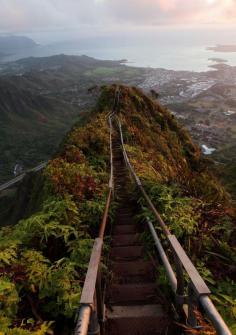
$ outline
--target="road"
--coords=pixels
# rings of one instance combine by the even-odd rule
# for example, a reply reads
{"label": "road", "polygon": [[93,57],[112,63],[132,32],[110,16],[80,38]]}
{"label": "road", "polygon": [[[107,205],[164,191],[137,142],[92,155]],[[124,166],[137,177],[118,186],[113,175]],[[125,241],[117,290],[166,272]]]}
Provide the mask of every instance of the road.
{"label": "road", "polygon": [[47,162],[44,162],[34,168],[26,171],[27,172],[23,173],[15,178],[5,183],[0,186],[0,192],[9,188],[20,181],[25,177],[26,173],[31,171],[36,172],[41,170],[46,166]]}

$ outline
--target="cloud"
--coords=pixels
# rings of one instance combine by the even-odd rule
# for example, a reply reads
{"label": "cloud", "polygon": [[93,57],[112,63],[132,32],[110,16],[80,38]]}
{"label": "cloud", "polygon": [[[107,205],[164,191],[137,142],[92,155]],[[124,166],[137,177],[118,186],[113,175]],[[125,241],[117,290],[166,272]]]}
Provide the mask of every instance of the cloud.
{"label": "cloud", "polygon": [[172,24],[179,24],[220,23],[236,23],[236,0],[133,0],[35,0],[0,0],[0,31],[19,32],[29,30],[65,29],[77,26],[92,27],[103,27],[103,29],[108,30],[115,26],[138,26],[149,25]]}
{"label": "cloud", "polygon": [[99,23],[105,14],[104,7],[100,13],[100,9],[101,9],[98,2],[94,0],[39,0],[0,0],[0,31],[6,30],[9,31],[28,30],[35,29],[66,28],[81,24],[91,24],[91,25]]}
{"label": "cloud", "polygon": [[107,5],[115,19],[140,24],[155,24],[192,23],[212,23],[225,22],[229,21],[231,16],[232,21],[236,22],[236,4],[235,0],[192,0],[114,0],[110,0]]}

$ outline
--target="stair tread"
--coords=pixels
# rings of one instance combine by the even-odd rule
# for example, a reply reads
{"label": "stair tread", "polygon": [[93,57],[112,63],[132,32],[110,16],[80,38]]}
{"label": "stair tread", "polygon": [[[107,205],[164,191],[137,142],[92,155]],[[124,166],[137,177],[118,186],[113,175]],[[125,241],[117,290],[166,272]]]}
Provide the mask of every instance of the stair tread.
{"label": "stair tread", "polygon": [[113,284],[112,287],[113,289],[117,289],[130,290],[128,289],[136,290],[140,290],[144,288],[148,288],[154,290],[157,288],[157,284],[154,282],[150,282],[148,283],[144,283],[128,284]]}
{"label": "stair tread", "polygon": [[148,303],[152,303],[157,302],[158,295],[156,283],[151,282],[148,283],[144,283],[122,284],[112,284],[110,288],[109,289],[109,302],[112,304],[131,304],[136,303],[138,302],[143,304]]}
{"label": "stair tread", "polygon": [[113,232],[113,236],[115,235],[134,234],[137,230],[137,226],[133,224],[129,225],[125,224],[123,225],[115,225],[114,228]]}
{"label": "stair tread", "polygon": [[112,246],[128,246],[140,244],[140,243],[139,239],[140,235],[136,233],[137,234],[122,234],[116,235],[112,237]]}
{"label": "stair tread", "polygon": [[107,317],[110,319],[116,319],[135,318],[137,319],[151,317],[155,317],[159,318],[165,316],[165,314],[161,305],[160,304],[156,304],[154,305],[138,305],[122,306],[116,305],[112,306],[112,310],[107,309]]}
{"label": "stair tread", "polygon": [[111,264],[111,269],[114,274],[121,277],[144,276],[151,279],[153,278],[154,270],[153,265],[150,261],[145,261],[141,259],[142,260],[128,261],[113,261]]}
{"label": "stair tread", "polygon": [[110,255],[111,255],[111,259],[116,260],[124,260],[124,261],[128,259],[133,260],[138,259],[136,258],[142,257],[142,255],[144,252],[144,247],[142,246],[135,245],[133,246],[122,246],[112,247]]}

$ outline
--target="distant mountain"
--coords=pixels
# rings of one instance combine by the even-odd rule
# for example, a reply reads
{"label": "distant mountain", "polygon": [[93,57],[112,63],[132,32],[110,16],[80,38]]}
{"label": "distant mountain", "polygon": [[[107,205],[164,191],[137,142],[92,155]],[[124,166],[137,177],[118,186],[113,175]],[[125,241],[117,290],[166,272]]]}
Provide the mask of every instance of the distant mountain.
{"label": "distant mountain", "polygon": [[27,37],[23,36],[0,36],[0,53],[4,54],[13,53],[16,51],[29,48],[33,48],[37,46],[37,44],[31,39]]}
{"label": "distant mountain", "polygon": [[[58,71],[59,70],[64,73],[66,73],[73,77],[80,75],[85,73],[85,71],[92,70],[92,71],[98,67],[102,67],[103,71],[106,68],[113,68],[117,66],[124,69],[124,65],[121,66],[122,60],[115,61],[107,60],[98,60],[94,58],[84,55],[76,56],[60,54],[56,55],[47,57],[29,57],[20,59],[13,62],[4,64],[1,70],[2,74],[14,74],[25,73],[31,71],[40,71],[40,72],[48,70]],[[104,74],[111,74],[111,71]]]}

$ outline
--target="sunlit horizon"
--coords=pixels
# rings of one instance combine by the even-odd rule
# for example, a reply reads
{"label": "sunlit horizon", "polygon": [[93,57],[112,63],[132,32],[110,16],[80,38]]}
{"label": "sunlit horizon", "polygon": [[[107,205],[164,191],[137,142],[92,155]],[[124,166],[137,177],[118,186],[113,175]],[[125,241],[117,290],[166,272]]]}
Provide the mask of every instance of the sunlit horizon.
{"label": "sunlit horizon", "polygon": [[86,3],[81,0],[76,1],[72,0],[42,0],[39,4],[32,0],[27,0],[23,3],[16,0],[0,0],[1,11],[0,14],[0,33],[9,34],[20,34],[26,32],[53,31],[80,29],[86,34],[89,30],[93,30],[95,34],[101,32],[105,34],[110,31],[129,30],[135,29],[140,30],[153,29],[163,27],[185,27],[202,28],[210,27],[213,29],[219,29],[236,25],[236,1],[232,0],[201,0],[197,1],[191,0],[106,0],[88,0]]}

